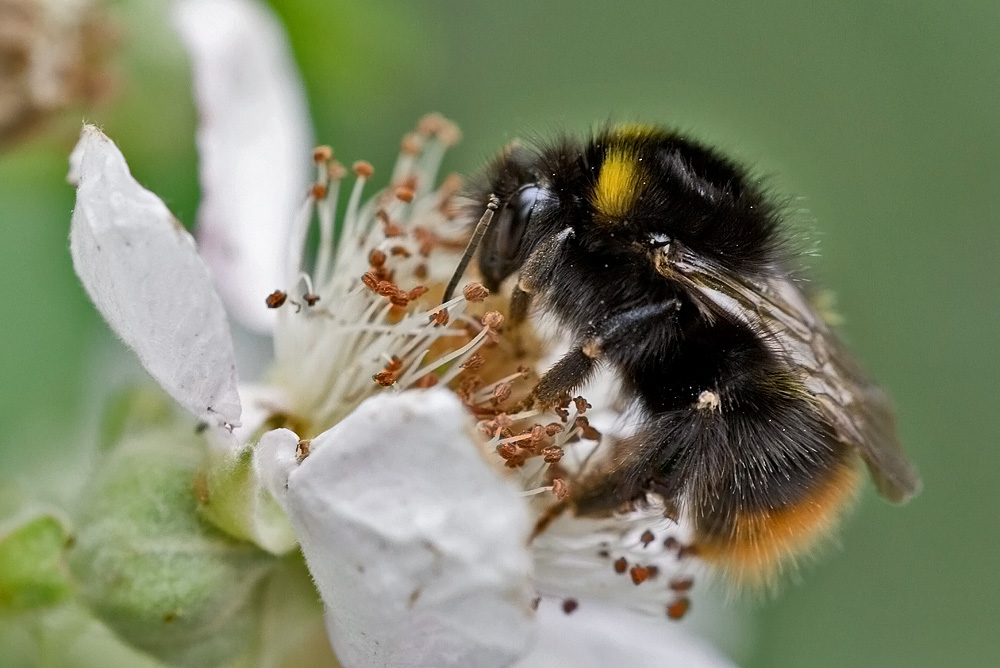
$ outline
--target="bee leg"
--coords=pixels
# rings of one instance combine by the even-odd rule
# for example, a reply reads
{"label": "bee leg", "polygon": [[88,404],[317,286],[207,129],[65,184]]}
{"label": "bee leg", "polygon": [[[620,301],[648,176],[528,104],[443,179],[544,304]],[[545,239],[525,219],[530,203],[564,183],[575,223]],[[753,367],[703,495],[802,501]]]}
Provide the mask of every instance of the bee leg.
{"label": "bee leg", "polygon": [[568,227],[542,242],[526,260],[518,277],[518,281],[512,291],[510,301],[510,325],[507,332],[514,345],[518,355],[524,353],[520,334],[521,326],[526,320],[533,296],[546,281],[552,270],[558,263],[559,253],[564,243],[573,236],[573,229]]}
{"label": "bee leg", "polygon": [[548,407],[558,405],[567,400],[576,389],[587,381],[608,349],[614,348],[642,334],[647,323],[661,320],[679,309],[682,303],[676,298],[662,302],[636,307],[611,315],[596,326],[590,336],[563,357],[541,378],[529,397],[535,404]]}
{"label": "bee leg", "polygon": [[566,354],[551,368],[541,378],[529,397],[529,403],[543,407],[549,407],[561,405],[568,402],[573,390],[586,382],[590,375],[596,368],[599,357],[591,357],[588,352],[593,353],[592,349],[579,346]]}
{"label": "bee leg", "polygon": [[562,248],[566,241],[574,236],[574,230],[570,227],[566,227],[561,231],[541,242],[525,261],[518,276],[517,288],[530,295],[536,293],[546,282],[552,271],[558,263]]}
{"label": "bee leg", "polygon": [[532,298],[531,294],[523,290],[518,286],[515,285],[512,291],[510,301],[510,324],[515,328],[521,325],[527,318]]}
{"label": "bee leg", "polygon": [[521,334],[523,323],[527,320],[532,298],[531,294],[523,290],[515,284],[511,294],[510,302],[509,325],[507,329],[508,337],[512,344],[517,357],[523,357],[525,352]]}

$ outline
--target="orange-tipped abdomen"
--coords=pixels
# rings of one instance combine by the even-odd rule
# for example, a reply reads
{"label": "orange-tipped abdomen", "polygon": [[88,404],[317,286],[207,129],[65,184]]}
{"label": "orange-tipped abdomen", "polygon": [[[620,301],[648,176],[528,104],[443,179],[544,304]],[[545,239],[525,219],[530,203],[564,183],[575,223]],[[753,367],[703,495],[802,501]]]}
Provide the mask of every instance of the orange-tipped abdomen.
{"label": "orange-tipped abdomen", "polygon": [[856,496],[861,478],[861,472],[855,457],[837,463],[835,468],[815,483],[814,487],[798,503],[777,509],[738,514],[732,523],[729,535],[695,535],[694,545],[699,556],[719,569],[737,586],[758,589],[771,585],[784,567],[794,563],[795,559],[812,551],[835,527]]}

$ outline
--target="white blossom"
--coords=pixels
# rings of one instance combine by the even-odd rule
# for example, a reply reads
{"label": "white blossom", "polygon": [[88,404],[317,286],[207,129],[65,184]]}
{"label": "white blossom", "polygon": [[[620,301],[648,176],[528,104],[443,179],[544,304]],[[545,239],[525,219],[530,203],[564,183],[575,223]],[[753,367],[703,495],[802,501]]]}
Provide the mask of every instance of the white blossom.
{"label": "white blossom", "polygon": [[[350,173],[323,146],[313,154],[315,177],[294,214],[286,210],[299,176],[294,149],[309,132],[275,130],[274,116],[291,115],[291,127],[308,127],[280,31],[262,6],[240,0],[181,2],[177,21],[193,54],[197,99],[203,120],[199,130],[203,200],[199,215],[203,255],[161,201],[134,181],[120,152],[98,129],[87,125],[71,161],[71,178],[79,187],[70,240],[75,267],[97,308],[165,390],[200,419],[234,431],[227,444],[253,448],[259,478],[288,516],[323,600],[330,640],[344,666],[721,666],[729,663],[697,639],[669,625],[667,608],[687,603],[685,590],[694,564],[677,550],[687,536],[655,506],[603,519],[581,519],[565,511],[533,538],[540,519],[558,505],[559,490],[549,462],[523,445],[548,439],[570,477],[582,472],[596,443],[577,407],[551,435],[532,426],[558,417],[531,410],[515,413],[503,408],[503,393],[526,376],[522,370],[455,390],[496,343],[501,317],[481,304],[474,291],[438,305],[426,288],[447,281],[468,222],[456,214],[454,178],[436,185],[442,153],[458,136],[453,124],[431,115],[407,138],[386,190],[366,200],[362,191],[373,170],[357,162],[351,191],[341,189]],[[274,358],[270,374],[236,390],[232,343],[224,308],[201,257],[205,257],[232,315],[273,333]],[[622,428],[607,386],[586,389],[594,425],[607,432]],[[313,257],[306,252],[307,231],[316,221],[320,246]],[[218,12],[229,12],[227,31],[203,30]],[[267,82],[259,109],[248,93],[256,79]]]}

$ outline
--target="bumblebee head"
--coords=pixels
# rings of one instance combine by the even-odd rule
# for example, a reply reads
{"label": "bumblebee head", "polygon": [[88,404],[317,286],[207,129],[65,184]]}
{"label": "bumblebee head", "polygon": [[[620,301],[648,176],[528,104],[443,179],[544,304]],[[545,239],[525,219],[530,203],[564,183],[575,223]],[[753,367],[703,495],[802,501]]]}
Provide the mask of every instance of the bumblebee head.
{"label": "bumblebee head", "polygon": [[484,178],[472,196],[479,217],[490,195],[496,195],[500,205],[478,248],[479,265],[485,286],[495,291],[506,278],[519,271],[537,246],[567,227],[573,228],[574,252],[600,259],[599,263],[645,265],[669,277],[668,266],[680,254],[700,258],[733,275],[752,274],[769,270],[781,254],[782,237],[778,234],[778,211],[743,170],[709,149],[665,129],[642,124],[608,127],[584,143],[564,138],[532,149],[513,142],[485,169]]}
{"label": "bumblebee head", "polygon": [[546,186],[532,182],[521,186],[502,202],[495,219],[486,234],[481,247],[479,263],[486,288],[495,291],[506,278],[518,270],[524,262],[532,246],[531,239],[536,237],[532,224],[536,215],[540,217],[553,198]]}

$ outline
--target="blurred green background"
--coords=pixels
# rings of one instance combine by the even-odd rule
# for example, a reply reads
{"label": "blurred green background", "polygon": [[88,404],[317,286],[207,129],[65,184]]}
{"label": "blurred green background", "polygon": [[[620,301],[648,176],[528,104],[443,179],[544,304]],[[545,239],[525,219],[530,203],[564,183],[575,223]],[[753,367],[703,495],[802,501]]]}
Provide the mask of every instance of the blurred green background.
{"label": "blurred green background", "polygon": [[[996,267],[1000,243],[1000,50],[1000,4],[993,0],[895,3],[841,2],[692,3],[514,2],[479,3],[433,0],[420,3],[275,0],[272,5],[286,22],[308,89],[317,137],[346,161],[364,157],[387,173],[401,133],[426,111],[438,110],[461,124],[466,138],[449,156],[446,168],[468,173],[510,139],[522,133],[585,129],[607,118],[673,123],[757,167],[779,191],[798,196],[821,250],[814,272],[838,294],[848,340],[897,400],[902,435],[924,478],[925,492],[905,508],[890,507],[868,489],[842,534],[842,545],[771,600],[752,607],[757,632],[738,660],[747,667],[852,666],[1000,666],[999,391],[1000,280]],[[0,159],[0,270],[6,295],[0,335],[0,453],[7,478],[87,439],[100,367],[94,352],[110,336],[74,279],[66,242],[73,192],[64,182],[66,158],[78,127],[76,118]],[[116,60],[120,90],[112,105],[88,112],[122,147],[136,175],[188,223],[198,203],[192,105],[186,60],[163,22],[164,5],[134,1],[114,4],[123,35]]]}

